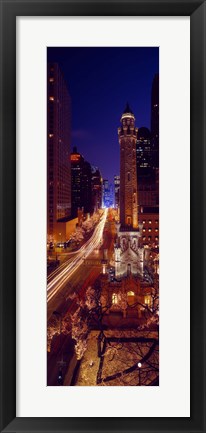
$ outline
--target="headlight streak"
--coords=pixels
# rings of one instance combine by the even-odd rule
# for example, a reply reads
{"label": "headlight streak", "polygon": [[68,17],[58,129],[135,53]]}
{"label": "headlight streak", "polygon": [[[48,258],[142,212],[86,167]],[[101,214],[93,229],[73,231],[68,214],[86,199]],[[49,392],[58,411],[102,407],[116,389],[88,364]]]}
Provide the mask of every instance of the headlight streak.
{"label": "headlight streak", "polygon": [[[59,271],[65,267],[72,259],[72,257],[69,257],[69,259],[63,263],[57,268],[59,269],[55,269],[47,278],[47,282],[48,282],[53,279],[55,275],[59,273]],[[73,251],[75,252],[66,253],[69,255],[74,255],[78,253],[79,251],[79,250],[77,251]]]}
{"label": "headlight streak", "polygon": [[[83,262],[86,257],[95,249],[99,246],[100,240],[101,242],[104,226],[106,221],[108,209],[105,209],[101,220],[95,229],[93,234],[89,240],[76,252],[76,257],[65,264],[65,263],[58,268],[58,275],[53,278],[47,285],[47,302],[49,302],[58,292],[62,287],[69,279],[71,276],[78,268]],[[64,268],[62,271],[61,269],[64,264]],[[59,274],[59,269],[61,271]]]}

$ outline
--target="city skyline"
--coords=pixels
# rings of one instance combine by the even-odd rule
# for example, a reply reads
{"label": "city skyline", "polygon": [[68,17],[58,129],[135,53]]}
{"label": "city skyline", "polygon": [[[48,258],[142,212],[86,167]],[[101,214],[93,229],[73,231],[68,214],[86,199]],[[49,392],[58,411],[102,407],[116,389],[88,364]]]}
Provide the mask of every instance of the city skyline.
{"label": "city skyline", "polygon": [[[116,48],[82,49],[60,50],[62,55],[69,52],[74,58],[69,63],[70,71],[66,70],[57,59],[48,58],[47,69],[47,386],[159,386],[159,145],[159,75],[156,70],[154,58],[148,56],[150,50],[134,48]],[[139,70],[134,68],[138,58]],[[72,79],[71,69],[77,73]],[[137,99],[142,111],[138,112]],[[153,64],[153,68],[149,68],[149,62]],[[143,76],[146,68],[149,73]],[[140,68],[141,61],[145,64]],[[138,81],[137,76],[141,68]]]}
{"label": "city skyline", "polygon": [[[151,98],[152,84],[155,74],[159,72],[159,59],[158,48],[122,47],[106,47],[95,48],[91,47],[79,48],[56,48],[48,48],[47,62],[57,62],[63,74],[71,99],[72,126],[71,133],[71,152],[74,145],[78,150],[91,165],[99,168],[103,178],[108,179],[110,183],[114,183],[114,176],[119,174],[119,147],[116,133],[121,114],[128,102],[135,114],[137,127],[144,126],[151,130]],[[108,149],[110,153],[104,152]]]}

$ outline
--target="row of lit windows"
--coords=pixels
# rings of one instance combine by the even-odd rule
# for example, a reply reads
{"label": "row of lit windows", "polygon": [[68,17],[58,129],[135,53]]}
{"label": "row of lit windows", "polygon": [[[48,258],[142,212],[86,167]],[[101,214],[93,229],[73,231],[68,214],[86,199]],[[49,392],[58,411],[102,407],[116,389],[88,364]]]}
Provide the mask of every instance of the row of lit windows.
{"label": "row of lit windows", "polygon": [[[147,232],[145,231],[148,230],[148,232],[152,232],[153,229],[154,231],[154,229],[150,228],[146,229],[148,228],[143,228],[143,232]],[[158,228],[156,228],[155,227],[155,232],[158,232]]]}
{"label": "row of lit windows", "polygon": [[[118,294],[114,293],[112,295],[112,304],[118,304]],[[148,295],[147,294],[144,298],[144,303],[149,306],[151,303],[151,297]],[[135,293],[133,291],[129,291],[128,293],[127,291],[127,296],[129,297],[133,296],[131,297],[135,296]]]}
{"label": "row of lit windows", "polygon": [[[153,236],[148,236],[148,241],[151,241],[152,237]],[[156,235],[155,240],[158,241],[159,237],[157,236]],[[144,241],[146,241],[146,237],[144,235],[143,240]]]}
{"label": "row of lit windows", "polygon": [[[153,223],[151,222],[155,222],[151,220],[148,220],[148,223],[151,224]],[[143,220],[142,222],[143,224],[147,223],[147,220]],[[157,223],[158,225],[158,220],[155,220],[156,225]]]}

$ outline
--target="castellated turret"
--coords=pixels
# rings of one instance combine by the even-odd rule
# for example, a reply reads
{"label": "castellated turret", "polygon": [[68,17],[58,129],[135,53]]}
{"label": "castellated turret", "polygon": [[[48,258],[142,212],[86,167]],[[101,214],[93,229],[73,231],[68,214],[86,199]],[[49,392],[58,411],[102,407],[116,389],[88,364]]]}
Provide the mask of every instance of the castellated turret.
{"label": "castellated turret", "polygon": [[118,136],[120,147],[120,225],[118,226],[117,243],[115,250],[115,271],[116,277],[121,278],[130,274],[137,275],[142,275],[143,271],[143,252],[138,245],[142,230],[142,226],[138,224],[138,198],[137,175],[136,146],[138,128],[135,125],[135,117],[128,103],[120,119],[121,125],[118,129]]}
{"label": "castellated turret", "polygon": [[120,147],[120,222],[122,227],[129,228],[138,229],[138,206],[137,183],[137,175],[136,152],[136,145],[138,128],[135,127],[135,117],[133,113],[128,104],[127,105],[120,119],[121,125],[118,129],[118,135]]}

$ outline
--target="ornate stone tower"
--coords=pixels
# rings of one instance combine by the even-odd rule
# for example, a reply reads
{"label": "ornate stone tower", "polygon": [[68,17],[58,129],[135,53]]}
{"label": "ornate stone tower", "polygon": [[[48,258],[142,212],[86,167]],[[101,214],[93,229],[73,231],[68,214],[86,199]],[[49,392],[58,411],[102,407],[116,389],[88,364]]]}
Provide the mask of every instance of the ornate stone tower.
{"label": "ornate stone tower", "polygon": [[136,148],[137,134],[138,130],[135,126],[135,117],[128,104],[127,105],[124,112],[121,117],[121,127],[118,128],[118,132],[120,148],[120,222],[122,227],[138,229],[138,214],[137,187],[137,175],[136,152]]}
{"label": "ornate stone tower", "polygon": [[138,240],[141,235],[141,228],[138,223],[138,210],[137,175],[136,152],[136,148],[137,134],[138,130],[135,126],[135,117],[128,104],[127,105],[120,119],[121,125],[118,129],[118,133],[120,148],[120,224],[118,228],[118,236],[115,251],[115,271],[116,277],[123,277],[130,274],[137,275],[143,273],[143,250],[138,247]]}

